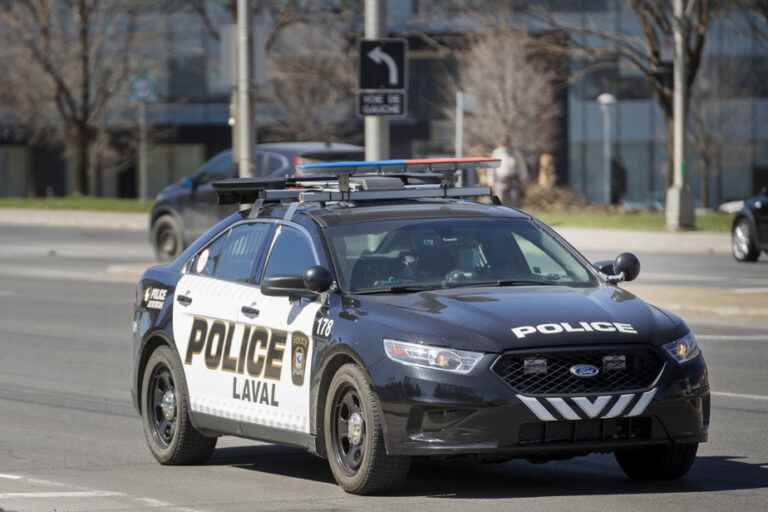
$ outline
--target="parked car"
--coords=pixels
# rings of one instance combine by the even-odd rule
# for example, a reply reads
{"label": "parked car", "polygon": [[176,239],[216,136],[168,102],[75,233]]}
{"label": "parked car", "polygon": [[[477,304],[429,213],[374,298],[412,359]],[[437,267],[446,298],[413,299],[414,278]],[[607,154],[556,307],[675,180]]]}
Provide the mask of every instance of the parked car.
{"label": "parked car", "polygon": [[[239,177],[238,169],[231,150],[226,150],[214,156],[190,176],[168,186],[158,194],[150,215],[150,241],[154,248],[156,257],[160,262],[173,259],[201,234],[220,220],[237,210],[237,205],[219,205],[211,183],[216,180]],[[307,142],[258,144],[255,149],[255,176],[260,177],[293,175],[298,165],[309,163],[343,160],[363,160],[364,148],[350,144]]]}
{"label": "parked car", "polygon": [[768,252],[768,188],[763,188],[757,196],[744,201],[743,206],[736,214],[732,226],[732,252],[735,259],[740,262],[754,262],[758,260],[761,251]]}

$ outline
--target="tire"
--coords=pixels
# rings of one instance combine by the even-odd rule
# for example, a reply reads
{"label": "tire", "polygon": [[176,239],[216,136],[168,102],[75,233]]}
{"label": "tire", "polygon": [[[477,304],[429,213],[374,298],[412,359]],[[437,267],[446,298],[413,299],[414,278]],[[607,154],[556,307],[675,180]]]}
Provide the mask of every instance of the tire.
{"label": "tire", "polygon": [[698,443],[689,443],[685,444],[676,444],[668,446],[654,446],[637,449],[620,450],[615,453],[617,461],[622,469],[629,478],[642,481],[661,480],[673,480],[681,477],[688,473],[695,460],[698,447]]}
{"label": "tire", "polygon": [[734,258],[740,262],[754,262],[758,260],[760,253],[755,240],[753,238],[749,222],[746,218],[742,218],[737,221],[732,230],[732,253]]}
{"label": "tire", "polygon": [[[148,447],[156,459],[163,465],[188,465],[205,463],[210,457],[215,449],[217,438],[205,436],[195,429],[189,420],[189,404],[183,372],[181,365],[172,349],[166,346],[159,346],[151,355],[146,366],[142,382],[142,423]],[[170,399],[169,391],[174,398]],[[166,398],[168,402],[158,398]]]}
{"label": "tire", "polygon": [[156,259],[161,262],[166,262],[175,259],[184,249],[183,231],[179,222],[175,217],[169,214],[164,214],[155,221],[152,227],[152,242]]}
{"label": "tire", "polygon": [[[382,414],[378,399],[372,390],[363,371],[356,364],[345,364],[335,373],[329,388],[324,413],[324,439],[330,467],[337,482],[346,492],[357,494],[368,494],[379,493],[393,489],[404,482],[410,466],[410,457],[394,456],[387,455],[384,443],[382,425]],[[341,425],[346,417],[346,429]],[[346,430],[346,442],[344,434],[342,430]]]}

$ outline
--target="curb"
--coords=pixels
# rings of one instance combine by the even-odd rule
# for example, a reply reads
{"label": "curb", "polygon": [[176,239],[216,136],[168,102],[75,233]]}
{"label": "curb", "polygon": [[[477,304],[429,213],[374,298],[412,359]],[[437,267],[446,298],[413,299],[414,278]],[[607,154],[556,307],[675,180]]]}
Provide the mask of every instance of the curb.
{"label": "curb", "polygon": [[0,225],[50,227],[63,227],[83,229],[93,229],[146,232],[148,228],[148,213],[108,212],[76,210],[36,209],[14,208],[0,208]]}

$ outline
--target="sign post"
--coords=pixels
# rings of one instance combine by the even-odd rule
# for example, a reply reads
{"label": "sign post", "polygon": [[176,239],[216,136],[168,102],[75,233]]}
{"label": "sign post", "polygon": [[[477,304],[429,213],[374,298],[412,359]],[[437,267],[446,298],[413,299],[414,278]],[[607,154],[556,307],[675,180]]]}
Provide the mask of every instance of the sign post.
{"label": "sign post", "polygon": [[141,202],[146,202],[148,199],[148,154],[147,103],[157,101],[157,89],[155,81],[147,74],[141,74],[135,76],[131,79],[129,87],[131,100],[139,103],[139,136],[138,159],[138,197]]}
{"label": "sign post", "polygon": [[365,118],[365,148],[367,160],[379,160],[389,158],[389,127],[388,116],[404,116],[406,112],[406,41],[401,39],[387,39],[382,37],[386,35],[386,0],[365,0],[365,39],[360,42],[359,66],[358,114]]}

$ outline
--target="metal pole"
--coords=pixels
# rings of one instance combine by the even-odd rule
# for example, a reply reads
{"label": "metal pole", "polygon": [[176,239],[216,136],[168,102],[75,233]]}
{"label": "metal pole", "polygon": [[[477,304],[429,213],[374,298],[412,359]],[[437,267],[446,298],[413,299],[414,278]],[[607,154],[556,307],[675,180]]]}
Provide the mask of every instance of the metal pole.
{"label": "metal pole", "polygon": [[138,172],[139,176],[138,183],[138,195],[141,202],[146,202],[148,199],[148,161],[147,154],[148,150],[147,121],[147,101],[139,101],[139,145]]}
{"label": "metal pole", "polygon": [[674,60],[674,89],[673,106],[674,110],[673,173],[673,185],[667,192],[666,211],[666,219],[667,229],[672,230],[689,229],[694,227],[694,213],[693,204],[685,168],[685,147],[687,126],[686,97],[686,83],[687,69],[685,46],[685,30],[687,32],[683,0],[674,0],[674,41],[675,45]]}
{"label": "metal pole", "polygon": [[[379,160],[389,158],[390,151],[389,120],[383,116],[365,116],[365,152],[366,160]],[[386,0],[365,0],[364,10],[365,18],[365,29],[364,34],[366,39],[376,39],[386,35]]]}
{"label": "metal pole", "polygon": [[603,117],[603,130],[604,146],[603,150],[604,164],[604,179],[603,181],[604,187],[603,194],[605,204],[611,204],[612,154],[612,133],[610,104],[601,105]]}
{"label": "metal pole", "polygon": [[251,121],[252,123],[250,92],[251,75],[250,56],[250,12],[248,0],[237,0],[237,30],[238,34],[237,57],[237,72],[238,114],[236,118],[238,129],[238,141],[239,145],[238,162],[240,177],[246,177],[253,176],[252,149],[253,143]]}
{"label": "metal pole", "polygon": [[457,91],[456,94],[455,128],[454,151],[455,157],[459,158],[463,156],[464,116],[464,93],[461,91]]}

